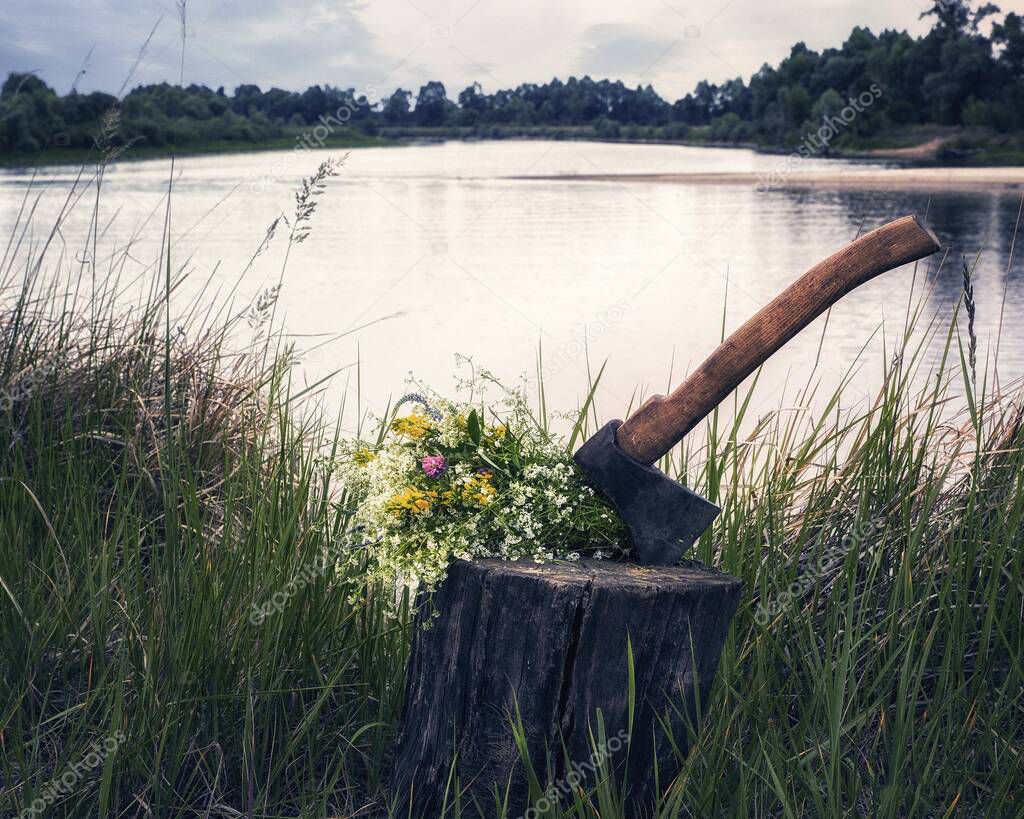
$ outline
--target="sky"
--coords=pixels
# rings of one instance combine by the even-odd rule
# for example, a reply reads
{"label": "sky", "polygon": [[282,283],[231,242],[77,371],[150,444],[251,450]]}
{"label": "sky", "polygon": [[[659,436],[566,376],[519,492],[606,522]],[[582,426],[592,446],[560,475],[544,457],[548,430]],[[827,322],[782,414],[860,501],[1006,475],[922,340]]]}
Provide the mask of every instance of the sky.
{"label": "sky", "polygon": [[[678,99],[704,78],[717,82],[737,76],[747,78],[765,62],[776,64],[798,40],[815,49],[840,45],[855,25],[925,32],[929,24],[918,19],[928,0],[527,0],[188,0],[182,27],[176,0],[4,0],[0,8],[0,74],[31,70],[63,94],[71,88],[117,92],[141,83],[179,80],[232,89],[242,83],[302,90],[313,83],[376,90],[383,96],[399,86],[415,91],[430,79],[444,82],[451,98],[475,80],[487,91],[570,76],[620,79],[630,86],[651,84],[665,99]],[[1002,10],[1024,12],[1024,0],[1002,1]]]}

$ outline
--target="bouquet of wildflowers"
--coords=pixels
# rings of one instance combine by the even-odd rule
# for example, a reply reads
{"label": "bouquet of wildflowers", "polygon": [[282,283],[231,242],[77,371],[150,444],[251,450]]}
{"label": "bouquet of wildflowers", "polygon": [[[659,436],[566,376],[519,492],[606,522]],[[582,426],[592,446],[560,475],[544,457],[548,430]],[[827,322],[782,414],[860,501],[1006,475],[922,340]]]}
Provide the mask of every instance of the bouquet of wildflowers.
{"label": "bouquet of wildflowers", "polygon": [[581,553],[603,558],[627,549],[626,531],[615,511],[587,485],[567,449],[536,422],[522,393],[508,392],[499,409],[450,402],[431,393],[405,396],[375,443],[353,442],[340,468],[353,505],[353,523],[369,551],[370,578],[433,589],[454,560],[493,556],[505,559],[577,559]]}

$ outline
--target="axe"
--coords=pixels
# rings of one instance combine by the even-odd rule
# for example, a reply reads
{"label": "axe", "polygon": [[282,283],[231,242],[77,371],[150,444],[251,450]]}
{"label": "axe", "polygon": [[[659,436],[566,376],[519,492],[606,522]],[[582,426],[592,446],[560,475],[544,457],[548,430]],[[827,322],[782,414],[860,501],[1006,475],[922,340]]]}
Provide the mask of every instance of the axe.
{"label": "axe", "polygon": [[851,290],[887,271],[935,253],[941,245],[933,232],[915,216],[905,216],[866,234],[810,269],[726,339],[691,375],[668,396],[652,396],[624,422],[615,419],[601,428],[574,454],[574,460],[595,487],[615,505],[628,528],[639,559],[642,565],[675,565],[722,510],[652,466],[673,447],[747,377],[807,325]]}

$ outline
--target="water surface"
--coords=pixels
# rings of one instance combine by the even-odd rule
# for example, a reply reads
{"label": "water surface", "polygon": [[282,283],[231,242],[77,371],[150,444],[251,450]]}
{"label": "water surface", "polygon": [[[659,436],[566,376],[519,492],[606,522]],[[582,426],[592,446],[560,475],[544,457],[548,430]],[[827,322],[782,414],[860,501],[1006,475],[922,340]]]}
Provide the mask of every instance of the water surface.
{"label": "water surface", "polygon": [[[908,305],[922,298],[926,313],[948,320],[961,293],[961,258],[980,256],[975,277],[981,357],[994,345],[1003,312],[1000,369],[1004,381],[1024,374],[1024,336],[1018,320],[1024,301],[1021,263],[1009,261],[1020,194],[999,191],[799,190],[761,192],[751,185],[663,183],[631,180],[587,181],[531,177],[607,174],[722,172],[771,173],[781,159],[748,151],[579,142],[503,141],[354,149],[320,201],[308,240],[292,248],[279,308],[289,330],[306,346],[387,316],[395,316],[327,344],[307,356],[299,377],[310,381],[360,358],[363,405],[380,407],[403,391],[409,371],[443,391],[453,390],[457,352],[513,382],[524,372],[535,378],[538,347],[543,349],[549,404],[569,408],[585,390],[588,371],[609,360],[599,400],[603,415],[619,413],[638,392],[661,391],[713,349],[723,328],[733,329],[799,274],[865,230],[908,212],[925,215],[946,246],[946,262],[904,268],[862,287],[780,352],[763,373],[755,409],[762,412],[784,402],[785,385],[805,382],[815,364],[826,390],[863,354],[851,394],[866,395],[877,385],[884,352],[903,328]],[[240,283],[239,278],[275,217],[293,210],[292,190],[332,152],[302,150],[179,159],[173,189],[172,227],[176,260],[188,263],[193,280],[176,296],[182,303],[205,281],[249,299],[279,279],[286,225]],[[131,256],[143,266],[157,257],[169,161],[122,162],[106,172],[101,205],[101,260],[132,241]],[[77,169],[43,168],[32,185],[48,186],[36,210],[37,239],[58,211]],[[0,172],[0,236],[9,233],[32,177],[27,171]],[[62,229],[67,259],[82,251],[92,191]],[[344,379],[328,393],[330,403],[341,400]],[[828,169],[858,170],[853,163],[827,163]],[[801,172],[827,165],[813,160],[800,165]]]}

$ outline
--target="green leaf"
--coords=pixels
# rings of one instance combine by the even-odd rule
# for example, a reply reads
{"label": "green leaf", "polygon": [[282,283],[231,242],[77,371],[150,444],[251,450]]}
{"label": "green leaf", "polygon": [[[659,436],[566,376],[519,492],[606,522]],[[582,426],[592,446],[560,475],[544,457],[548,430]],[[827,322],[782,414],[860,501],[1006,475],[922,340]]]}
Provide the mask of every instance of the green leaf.
{"label": "green leaf", "polygon": [[579,413],[567,445],[568,452],[573,452],[576,440],[579,438],[585,427],[588,412],[593,402],[594,397],[605,368],[607,364],[607,359],[602,365],[595,379],[594,378],[582,408]]}
{"label": "green leaf", "polygon": [[476,446],[480,445],[482,438],[482,428],[479,415],[475,409],[469,413],[467,420],[467,431],[470,438]]}

